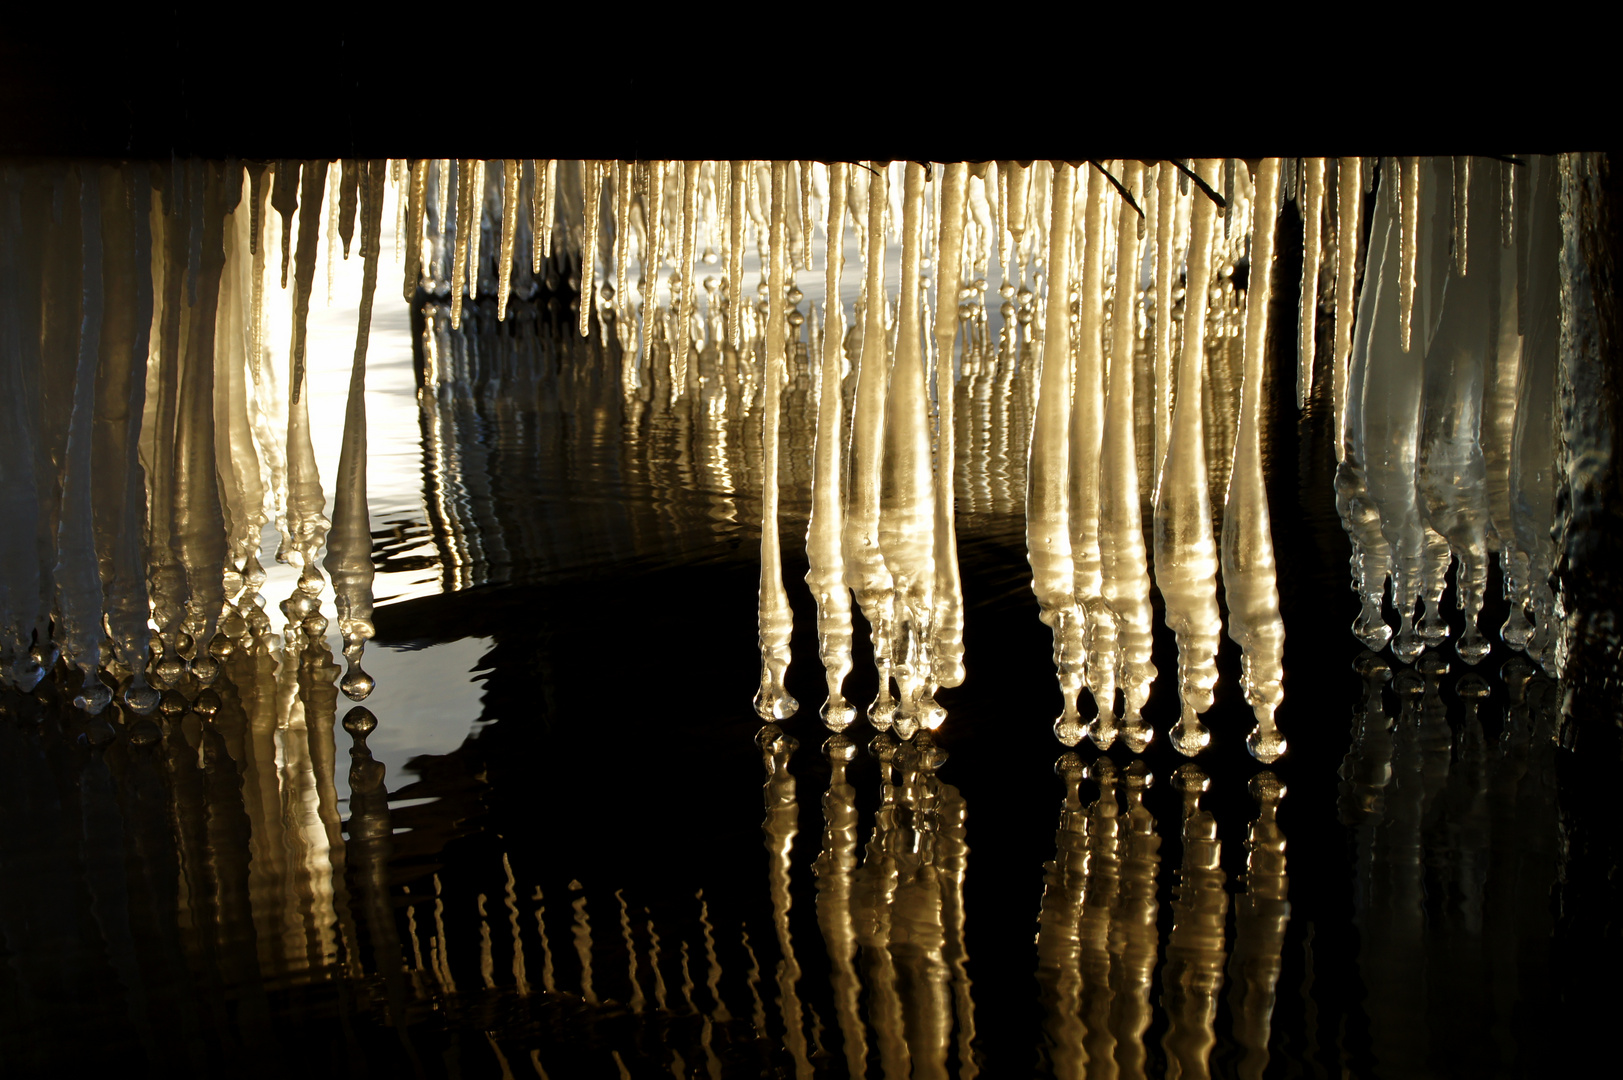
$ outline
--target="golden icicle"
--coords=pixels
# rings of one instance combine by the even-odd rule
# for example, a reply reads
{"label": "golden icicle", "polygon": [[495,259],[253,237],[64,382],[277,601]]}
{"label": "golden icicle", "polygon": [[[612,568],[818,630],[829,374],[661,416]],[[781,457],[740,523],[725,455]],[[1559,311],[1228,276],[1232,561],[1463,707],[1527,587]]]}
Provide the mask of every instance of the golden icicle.
{"label": "golden icicle", "polygon": [[759,594],[759,632],[762,663],[760,689],[754,701],[757,714],[768,721],[793,716],[799,705],[783,685],[790,658],[792,614],[782,580],[778,520],[778,468],[781,388],[786,375],[784,291],[787,249],[786,219],[787,162],[777,161],[772,166],[769,280],[769,313],[767,319],[765,367],[762,383],[762,426],[763,449],[761,575]]}
{"label": "golden icicle", "polygon": [[543,256],[551,258],[552,250],[557,190],[557,159],[547,159],[544,164],[542,198],[540,223],[537,230],[542,239]]}
{"label": "golden icicle", "polygon": [[458,161],[457,171],[454,252],[450,286],[452,311],[451,316],[453,329],[460,329],[465,277],[468,258],[468,238],[471,213],[472,163],[465,158]]}
{"label": "golden icicle", "polygon": [[692,340],[691,326],[693,315],[695,265],[700,203],[700,161],[684,161],[683,166],[683,196],[679,226],[679,235],[681,244],[679,278],[681,294],[678,306],[678,323],[677,336],[672,342],[675,375],[672,388],[673,401],[685,391],[688,380],[688,357]]}
{"label": "golden icicle", "polygon": [[503,196],[501,250],[497,273],[498,301],[498,321],[504,321],[510,291],[520,197],[520,162],[514,159],[503,160]]}
{"label": "golden icicle", "polygon": [[[958,312],[969,168],[963,163],[952,163],[943,167],[940,192],[941,201],[935,259],[936,285],[935,323],[937,428],[936,455],[935,558],[936,566],[933,677],[938,686],[955,687],[964,682],[963,601],[956,540],[954,487],[956,454],[954,348],[959,326]],[[830,241],[831,259],[836,241]]]}
{"label": "golden icicle", "polygon": [[1345,425],[1348,370],[1352,349],[1357,259],[1362,223],[1363,182],[1360,175],[1361,159],[1357,157],[1338,158],[1337,195],[1337,239],[1335,335],[1332,375],[1334,410],[1334,440],[1338,462],[1345,456],[1345,444],[1343,429]]}
{"label": "golden icicle", "polygon": [[580,273],[578,326],[581,337],[588,337],[590,332],[590,317],[596,294],[596,262],[601,202],[601,163],[594,160],[581,161],[584,222],[584,236],[580,259]]}
{"label": "golden icicle", "polygon": [[730,342],[735,350],[743,347],[742,330],[747,299],[744,292],[743,275],[743,260],[745,248],[745,222],[748,211],[748,176],[749,162],[736,160],[729,163],[730,193],[728,207],[727,293],[728,301],[728,327]]}
{"label": "golden icicle", "polygon": [[[1246,744],[1252,755],[1265,763],[1276,761],[1286,748],[1273,717],[1282,699],[1284,625],[1280,615],[1275,564],[1261,450],[1262,388],[1273,270],[1275,219],[1279,181],[1279,159],[1263,159],[1257,171],[1252,269],[1246,301],[1244,366],[1239,419],[1222,528],[1222,571],[1229,617],[1228,635],[1242,648],[1242,688],[1257,720]],[[1322,168],[1315,172],[1312,158],[1309,163],[1309,203],[1316,174],[1322,188]]]}
{"label": "golden icicle", "polygon": [[1081,685],[1080,666],[1082,643],[1076,607],[1068,511],[1069,430],[1072,392],[1070,320],[1068,298],[1071,286],[1069,241],[1073,230],[1073,203],[1076,180],[1076,168],[1062,163],[1053,169],[1048,257],[1049,295],[1037,402],[1030,437],[1026,518],[1028,554],[1042,622],[1053,630],[1053,652],[1064,709],[1053,727],[1058,740],[1073,747],[1084,734],[1075,701]]}
{"label": "golden icicle", "polygon": [[[1088,732],[1101,747],[1114,741],[1114,709],[1116,637],[1113,614],[1103,602],[1099,542],[1100,485],[1099,476],[1104,404],[1104,360],[1103,349],[1105,248],[1109,217],[1105,206],[1108,181],[1098,166],[1086,166],[1088,179],[1084,201],[1081,266],[1073,397],[1069,435],[1068,514],[1077,616],[1086,645],[1085,683],[1095,698],[1099,720]],[[1069,293],[1058,296],[1051,289],[1049,303],[1069,312]]]}
{"label": "golden icicle", "polygon": [[1400,301],[1400,346],[1404,352],[1410,352],[1416,280],[1420,191],[1420,176],[1419,159],[1414,157],[1399,158],[1400,232],[1401,256]]}
{"label": "golden icicle", "polygon": [[[1306,158],[1305,162],[1307,177],[1305,197],[1301,203],[1304,226],[1304,248],[1299,313],[1299,321],[1297,406],[1304,409],[1311,389],[1316,343],[1316,323],[1318,307],[1318,285],[1321,260],[1321,235],[1323,207],[1325,196],[1325,158]],[[1265,210],[1270,216],[1267,222],[1260,215],[1258,221],[1263,227],[1272,230],[1271,213]],[[1263,237],[1258,233],[1253,236],[1254,251],[1262,242]],[[1271,253],[1273,239],[1271,233],[1266,239]]]}
{"label": "golden icicle", "polygon": [[1173,358],[1173,293],[1176,272],[1174,238],[1179,212],[1177,185],[1178,171],[1169,163],[1163,163],[1157,168],[1157,223],[1155,285],[1156,296],[1154,366],[1154,419],[1155,445],[1152,466],[1157,486],[1171,433]]}
{"label": "golden icicle", "polygon": [[469,191],[469,211],[467,238],[467,250],[468,298],[477,299],[478,295],[480,272],[480,249],[486,191],[486,162],[482,159],[475,159],[472,163],[472,185]]}

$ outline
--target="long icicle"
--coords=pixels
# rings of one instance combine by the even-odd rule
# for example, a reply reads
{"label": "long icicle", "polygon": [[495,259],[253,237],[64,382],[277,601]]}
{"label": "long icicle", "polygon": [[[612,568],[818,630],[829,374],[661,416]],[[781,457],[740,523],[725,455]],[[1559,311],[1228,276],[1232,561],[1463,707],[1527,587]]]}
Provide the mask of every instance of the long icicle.
{"label": "long icicle", "polygon": [[[1087,732],[1101,747],[1114,741],[1114,716],[1116,632],[1113,615],[1102,599],[1099,541],[1100,484],[1100,453],[1104,404],[1104,270],[1109,216],[1106,209],[1107,180],[1100,169],[1089,167],[1083,214],[1082,255],[1073,398],[1069,437],[1068,513],[1077,610],[1086,647],[1085,685],[1092,691],[1102,727],[1091,726]],[[1057,297],[1051,291],[1049,303],[1068,307],[1068,295]]]}
{"label": "long icicle", "polygon": [[[1109,377],[1100,460],[1100,516],[1099,539],[1103,599],[1114,618],[1117,650],[1116,684],[1121,688],[1124,706],[1119,732],[1130,750],[1140,754],[1153,738],[1153,730],[1141,714],[1157,672],[1152,660],[1153,626],[1136,446],[1135,367],[1135,304],[1140,269],[1138,223],[1126,208],[1119,214]],[[1102,703],[1099,716],[1089,733],[1098,747],[1108,748],[1115,734],[1109,726],[1111,703]],[[1142,186],[1140,163],[1125,161],[1120,183],[1136,196]]]}
{"label": "long icicle", "polygon": [[1028,556],[1033,572],[1033,585],[1043,621],[1053,631],[1053,654],[1063,700],[1062,712],[1053,725],[1057,739],[1066,745],[1075,746],[1085,733],[1075,704],[1081,685],[1082,636],[1078,626],[1068,514],[1069,433],[1072,391],[1069,295],[1071,288],[1070,254],[1076,169],[1062,162],[1053,168],[1048,258],[1049,292],[1038,397],[1031,432],[1026,513]]}
{"label": "long icicle", "polygon": [[774,161],[772,167],[769,306],[762,394],[763,450],[761,572],[759,595],[759,637],[762,660],[760,687],[755,699],[756,713],[764,720],[782,720],[794,715],[799,705],[783,685],[790,658],[792,614],[782,580],[778,519],[779,504],[778,473],[781,386],[786,375],[784,289],[786,274],[786,162]]}
{"label": "long icicle", "polygon": [[1338,158],[1337,193],[1337,239],[1335,331],[1332,377],[1334,409],[1334,442],[1338,461],[1343,459],[1348,370],[1351,358],[1353,329],[1356,317],[1355,300],[1357,260],[1363,221],[1361,159],[1357,157]]}
{"label": "long icicle", "polygon": [[482,159],[472,159],[472,181],[469,190],[467,229],[465,235],[467,239],[467,295],[470,300],[478,299],[481,268],[480,252],[486,193],[486,162]]}
{"label": "long icicle", "polygon": [[[1299,314],[1297,407],[1303,410],[1311,390],[1315,357],[1323,206],[1325,197],[1325,158],[1306,158],[1307,181],[1305,198],[1301,200],[1301,211],[1304,222],[1304,245]],[[1259,239],[1253,235],[1253,248]]]}
{"label": "long icicle", "polygon": [[[1216,601],[1217,554],[1212,532],[1202,411],[1207,294],[1210,281],[1214,202],[1197,193],[1192,206],[1183,343],[1178,365],[1173,424],[1157,490],[1154,538],[1155,580],[1164,598],[1167,623],[1178,639],[1181,718],[1170,737],[1175,748],[1186,756],[1196,755],[1210,743],[1210,732],[1198,719],[1211,705],[1217,673],[1215,662],[1221,623]],[[1203,158],[1198,164],[1199,176],[1209,185],[1217,178],[1217,160]]]}
{"label": "long icicle", "polygon": [[1152,472],[1157,486],[1170,439],[1172,402],[1173,289],[1176,271],[1174,264],[1174,237],[1179,208],[1177,186],[1178,171],[1169,163],[1164,162],[1158,167],[1157,184],[1158,220],[1157,224],[1155,281],[1154,414],[1155,445]]}
{"label": "long icicle", "polygon": [[1403,157],[1398,160],[1400,164],[1400,225],[1401,263],[1399,325],[1401,351],[1408,352],[1411,348],[1414,299],[1417,285],[1417,273],[1420,185],[1420,160],[1415,157]]}
{"label": "long icicle", "polygon": [[460,329],[464,293],[464,282],[467,272],[470,230],[477,227],[472,220],[472,162],[466,159],[459,159],[456,168],[456,177],[453,264],[450,284],[452,329]]}
{"label": "long icicle", "polygon": [[745,310],[749,302],[744,292],[743,275],[743,263],[745,244],[745,222],[747,218],[748,161],[733,160],[729,166],[730,192],[728,211],[727,296],[729,342],[735,350],[742,348]]}
{"label": "long icicle", "polygon": [[552,254],[552,249],[556,208],[558,159],[546,159],[545,165],[540,224],[538,230],[542,240],[543,255],[549,259]]}
{"label": "long icicle", "polygon": [[584,237],[580,256],[578,328],[582,338],[589,337],[591,316],[596,296],[596,265],[601,204],[601,163],[595,160],[585,160],[580,163],[582,179],[584,226]]}
{"label": "long icicle", "polygon": [[[1246,301],[1244,366],[1239,420],[1222,528],[1222,572],[1229,617],[1228,634],[1242,650],[1242,688],[1257,720],[1245,743],[1253,757],[1268,764],[1282,756],[1287,746],[1275,723],[1275,713],[1282,700],[1284,625],[1280,615],[1274,554],[1261,451],[1262,387],[1272,281],[1279,172],[1279,159],[1268,158],[1261,161],[1255,179],[1252,267]],[[1309,159],[1309,211],[1314,203],[1313,187],[1317,182],[1322,196],[1322,159]]]}
{"label": "long icicle", "polygon": [[520,197],[519,160],[506,158],[503,162],[503,197],[501,247],[497,273],[498,301],[498,321],[504,321],[510,291]]}
{"label": "long icicle", "polygon": [[688,356],[692,341],[691,327],[694,293],[695,264],[698,228],[701,161],[683,161],[683,198],[681,206],[680,237],[680,299],[677,337],[671,342],[675,363],[675,375],[672,388],[672,401],[686,391],[688,380]]}
{"label": "long icicle", "polygon": [[902,259],[894,359],[886,405],[879,523],[880,547],[895,586],[895,633],[894,670],[900,701],[896,722],[897,735],[909,740],[920,727],[935,730],[944,715],[930,696],[936,573],[934,555],[935,485],[930,448],[929,394],[924,361],[920,275],[923,222],[923,167],[913,160],[905,164],[902,209]]}
{"label": "long icicle", "polygon": [[847,586],[842,548],[843,502],[841,495],[841,439],[843,432],[841,373],[843,362],[843,306],[838,301],[844,258],[837,240],[843,230],[846,196],[846,164],[837,162],[829,166],[830,192],[826,232],[830,240],[825,270],[825,324],[812,485],[812,502],[806,542],[809,568],[805,579],[817,604],[819,654],[825,670],[828,695],[820,713],[826,726],[836,732],[845,730],[855,719],[855,710],[843,696],[843,681],[852,668],[852,632],[851,595]]}
{"label": "long icicle", "polygon": [[891,728],[895,711],[890,689],[892,654],[892,602],[891,579],[880,551],[878,531],[885,397],[890,374],[890,359],[885,327],[884,221],[887,178],[877,167],[868,180],[866,241],[867,251],[862,335],[851,431],[851,477],[843,545],[846,563],[846,579],[869,625],[878,677],[878,692],[868,714],[870,722],[881,731]]}
{"label": "long icicle", "polygon": [[[956,687],[964,681],[964,614],[955,525],[955,494],[956,452],[954,348],[959,326],[958,314],[968,175],[968,166],[962,162],[944,165],[941,181],[941,200],[936,261],[936,310],[935,314],[937,435],[936,448],[935,558],[936,566],[933,679],[941,687]],[[839,245],[836,233],[829,232],[831,250]]]}

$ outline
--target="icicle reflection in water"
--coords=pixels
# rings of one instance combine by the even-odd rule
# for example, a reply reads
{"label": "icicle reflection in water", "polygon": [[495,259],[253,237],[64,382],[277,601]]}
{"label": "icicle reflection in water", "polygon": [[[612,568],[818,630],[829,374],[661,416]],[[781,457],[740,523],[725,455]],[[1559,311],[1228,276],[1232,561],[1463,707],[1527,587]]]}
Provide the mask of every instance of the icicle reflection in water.
{"label": "icicle reflection in water", "polygon": [[[1269,267],[1252,267],[1241,390],[1234,392],[1240,258],[1266,259],[1272,211],[1251,197],[1262,175],[1283,171],[1306,219],[1297,386],[1309,390],[1318,304],[1335,302],[1330,385],[1339,432],[1338,500],[1352,541],[1359,638],[1378,648],[1392,635],[1381,613],[1389,578],[1399,617],[1395,654],[1408,661],[1447,638],[1443,587],[1452,561],[1467,625],[1458,655],[1479,660],[1490,643],[1476,623],[1494,550],[1513,606],[1503,639],[1552,669],[1560,656],[1559,604],[1551,588],[1560,229],[1555,158],[1369,160],[1160,163],[1141,181],[1139,162],[1000,162],[926,170],[920,163],[517,161],[178,163],[173,167],[10,166],[6,169],[4,375],[20,452],[4,465],[11,529],[4,581],[4,661],[14,686],[34,684],[61,659],[75,667],[86,710],[102,709],[115,684],[131,705],[153,706],[148,680],[209,679],[223,654],[266,632],[255,530],[274,518],[300,584],[282,604],[291,637],[323,636],[323,565],[331,575],[356,698],[370,687],[359,658],[369,622],[364,413],[359,409],[370,307],[364,303],[331,523],[311,446],[306,328],[324,224],[352,240],[375,281],[380,198],[393,176],[405,236],[405,292],[423,300],[424,389],[440,395],[467,376],[464,318],[522,333],[540,303],[574,295],[576,327],[618,362],[622,437],[634,448],[647,412],[684,416],[708,434],[721,514],[738,521],[737,489],[761,482],[763,715],[785,717],[790,611],[781,586],[780,503],[803,484],[804,461],[777,469],[781,432],[819,430],[815,565],[831,728],[843,727],[847,587],[869,623],[880,685],[869,719],[905,738],[944,719],[934,693],[964,676],[955,541],[966,520],[1025,502],[1033,587],[1054,639],[1062,740],[1149,742],[1148,578],[1136,554],[1131,475],[1141,410],[1155,506],[1154,578],[1179,641],[1177,749],[1193,755],[1212,738],[1199,720],[1212,698],[1221,621],[1209,482],[1229,485],[1222,523],[1225,586],[1259,728],[1247,745],[1262,759],[1277,756],[1279,618],[1267,580],[1268,527],[1255,442],[1268,357],[1261,319]],[[456,524],[491,501],[441,408],[424,401],[431,493],[450,588],[471,584],[511,557],[500,539]],[[822,220],[829,290],[808,322],[793,271],[813,265],[815,221]],[[860,294],[843,296],[839,264],[849,227],[866,257]],[[1333,206],[1335,290],[1317,287],[1324,212]],[[1376,201],[1362,288],[1356,276],[1359,217],[1365,187]],[[992,256],[1000,263],[1001,326],[983,308]],[[1139,211],[1147,211],[1144,272],[1136,255]],[[145,494],[146,529],[121,528]],[[894,305],[885,286],[891,260],[902,270]],[[746,437],[725,424],[742,416],[762,425]],[[1094,700],[1088,721],[1076,706],[1084,684]],[[760,437],[761,455],[728,456]],[[753,302],[744,277],[763,269]]]}

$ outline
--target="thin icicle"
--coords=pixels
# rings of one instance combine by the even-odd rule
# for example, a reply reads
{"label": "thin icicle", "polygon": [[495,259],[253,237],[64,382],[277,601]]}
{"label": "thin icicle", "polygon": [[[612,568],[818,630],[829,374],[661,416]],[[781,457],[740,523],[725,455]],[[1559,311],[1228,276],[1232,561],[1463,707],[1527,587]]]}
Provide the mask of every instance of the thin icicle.
{"label": "thin icicle", "polygon": [[544,182],[539,233],[542,238],[543,256],[551,258],[555,226],[558,159],[547,159],[545,163]]}
{"label": "thin icicle", "polygon": [[582,338],[590,335],[591,312],[596,298],[596,265],[601,204],[601,162],[594,160],[584,160],[580,162],[583,198],[584,232],[580,261],[578,327]]}
{"label": "thin icicle", "polygon": [[743,347],[743,327],[748,303],[743,280],[743,262],[745,251],[745,224],[748,213],[748,177],[750,162],[735,160],[729,163],[730,191],[728,213],[727,288],[728,331],[731,344],[735,350]]}
{"label": "thin icicle", "polygon": [[[313,286],[318,243],[322,200],[329,163],[324,160],[306,162],[300,199],[298,247],[295,270],[295,303],[290,390],[290,402],[300,402],[304,378],[306,339],[310,295]],[[287,261],[287,253],[284,249],[283,257],[284,267]]]}
{"label": "thin icicle", "polygon": [[1049,296],[1038,397],[1031,431],[1026,512],[1028,557],[1033,570],[1033,588],[1039,603],[1041,621],[1053,631],[1053,653],[1064,707],[1054,726],[1056,737],[1067,746],[1075,746],[1085,732],[1075,703],[1081,687],[1084,642],[1077,609],[1068,512],[1072,381],[1069,297],[1072,279],[1070,250],[1076,170],[1067,163],[1054,167],[1048,244]]}
{"label": "thin icicle", "polygon": [[531,265],[532,276],[539,279],[543,254],[543,232],[545,219],[543,215],[544,193],[545,184],[544,171],[548,163],[543,159],[529,159],[530,185],[530,199],[528,208],[530,239]]}
{"label": "thin icicle", "polygon": [[[1141,716],[1157,671],[1152,661],[1153,629],[1136,446],[1134,303],[1140,271],[1138,217],[1125,210],[1119,216],[1109,372],[1109,382],[1100,455],[1100,515],[1099,538],[1102,596],[1113,618],[1118,653],[1115,664],[1116,682],[1122,690],[1124,705],[1120,733],[1130,750],[1140,754],[1153,738],[1153,729]],[[1107,748],[1115,733],[1113,703],[1105,703],[1089,733],[1097,745]],[[1122,166],[1121,184],[1136,196],[1142,189],[1140,163],[1126,160]]]}
{"label": "thin icicle", "polygon": [[1418,237],[1420,209],[1420,158],[1404,157],[1400,159],[1400,238],[1401,262],[1399,324],[1399,344],[1403,353],[1411,350],[1413,312],[1417,281]]}
{"label": "thin icicle", "polygon": [[[842,549],[843,503],[841,496],[841,438],[843,431],[841,379],[843,360],[843,308],[838,301],[844,256],[837,243],[829,246],[825,271],[826,312],[812,485],[812,504],[807,535],[808,570],[806,579],[818,607],[818,643],[827,682],[827,697],[821,713],[824,724],[833,731],[843,731],[855,720],[855,710],[842,695],[843,681],[852,668],[851,594],[845,582],[845,567]],[[833,162],[830,168],[827,235],[838,237],[844,223],[847,165]]]}
{"label": "thin icicle", "polygon": [[1471,156],[1454,156],[1453,163],[1453,252],[1455,272],[1462,277],[1468,274],[1468,247],[1470,214]]}
{"label": "thin icicle", "polygon": [[[1228,634],[1241,649],[1241,686],[1257,720],[1245,743],[1253,757],[1268,764],[1279,759],[1287,745],[1274,720],[1282,698],[1284,624],[1280,615],[1274,554],[1261,451],[1262,389],[1272,283],[1279,161],[1269,157],[1260,162],[1255,179],[1252,267],[1246,296],[1244,362],[1240,411],[1222,527],[1222,572],[1229,617]],[[1323,159],[1308,159],[1308,214],[1323,196]]]}
{"label": "thin icicle", "polygon": [[684,161],[683,166],[683,197],[678,231],[680,240],[680,299],[677,337],[672,342],[675,375],[672,390],[673,401],[685,391],[688,383],[688,355],[691,350],[695,268],[700,202],[700,161]]}
{"label": "thin icicle", "polygon": [[[1304,243],[1299,315],[1297,407],[1304,410],[1311,389],[1317,337],[1316,330],[1321,259],[1321,234],[1325,187],[1325,158],[1306,158],[1306,197],[1302,201],[1302,214],[1304,222]],[[1260,243],[1260,237],[1253,234],[1253,245]],[[1271,219],[1271,212],[1264,212]]]}
{"label": "thin icicle", "polygon": [[[464,283],[467,273],[470,230],[478,226],[473,222],[472,197],[472,163],[467,159],[459,159],[456,166],[456,178],[453,261],[450,285],[452,328],[459,330],[464,296]],[[446,227],[442,218],[442,232]]]}
{"label": "thin icicle", "polygon": [[799,705],[783,685],[790,658],[792,614],[782,580],[778,522],[778,467],[781,387],[786,374],[784,292],[787,246],[786,214],[787,162],[777,161],[772,165],[769,306],[762,394],[763,449],[761,571],[759,598],[759,637],[762,660],[760,688],[754,701],[757,714],[764,720],[782,720],[794,715]]}
{"label": "thin icicle", "polygon": [[1337,293],[1334,317],[1335,342],[1332,363],[1332,388],[1334,407],[1334,441],[1338,461],[1342,459],[1344,443],[1343,434],[1346,417],[1348,367],[1350,363],[1355,312],[1357,258],[1363,221],[1361,159],[1356,157],[1338,158],[1337,190],[1337,261],[1335,270]]}
{"label": "thin icicle", "polygon": [[[1106,201],[1109,184],[1101,169],[1088,166],[1082,228],[1080,282],[1076,341],[1074,347],[1075,379],[1069,435],[1068,514],[1077,613],[1086,644],[1085,684],[1095,699],[1097,718],[1086,733],[1101,747],[1112,744],[1116,735],[1114,719],[1116,629],[1113,614],[1103,600],[1099,544],[1100,466],[1104,405],[1104,278],[1106,235],[1109,225]],[[1050,289],[1049,306],[1068,309],[1069,294],[1056,294]]]}
{"label": "thin icicle", "polygon": [[465,233],[467,250],[467,292],[469,300],[477,300],[481,267],[480,252],[486,196],[486,162],[482,159],[473,159],[472,164],[472,175],[469,190],[467,228]]}
{"label": "thin icicle", "polygon": [[426,159],[419,159],[412,163],[411,173],[403,291],[405,299],[410,303],[428,272],[426,264],[427,250],[424,240],[427,188],[427,172],[430,162]]}
{"label": "thin icicle", "polygon": [[895,353],[886,403],[879,525],[880,547],[894,584],[895,641],[893,668],[900,700],[896,718],[896,734],[907,740],[920,728],[938,728],[944,716],[930,695],[936,570],[934,558],[935,486],[930,449],[929,394],[925,368],[921,313],[920,269],[923,221],[923,168],[916,162],[905,164],[902,210],[902,257]]}
{"label": "thin icicle", "polygon": [[1157,201],[1159,219],[1157,223],[1155,283],[1156,297],[1154,367],[1154,408],[1155,454],[1152,464],[1154,480],[1157,487],[1171,434],[1173,358],[1173,293],[1177,275],[1174,241],[1180,206],[1176,184],[1180,174],[1169,162],[1158,166]]}
{"label": "thin icicle", "polygon": [[[867,178],[866,283],[863,296],[864,322],[851,429],[851,476],[843,543],[847,581],[869,625],[879,679],[878,694],[868,713],[870,722],[881,731],[891,728],[896,708],[890,691],[894,592],[879,544],[879,513],[886,396],[891,364],[885,325],[884,217],[887,198],[885,174],[878,170]],[[735,223],[744,210],[735,204]]]}
{"label": "thin icicle", "polygon": [[[1202,411],[1205,358],[1206,305],[1212,264],[1213,201],[1201,194],[1193,199],[1188,260],[1187,302],[1172,429],[1157,491],[1154,540],[1155,579],[1165,601],[1166,621],[1178,639],[1181,718],[1170,737],[1174,747],[1185,756],[1193,756],[1209,745],[1211,734],[1198,717],[1210,707],[1217,675],[1215,661],[1221,624],[1215,596],[1217,555],[1212,532]],[[1198,174],[1209,184],[1216,179],[1218,161],[1205,158],[1197,163]]]}
{"label": "thin icicle", "polygon": [[[964,681],[964,610],[956,541],[954,476],[956,459],[954,347],[958,332],[968,167],[961,162],[944,165],[941,180],[941,199],[935,261],[937,287],[935,321],[937,430],[936,451],[935,559],[936,564],[933,679],[941,687],[956,687]],[[838,232],[829,230],[831,258],[838,245]]]}
{"label": "thin icicle", "polygon": [[521,195],[520,188],[519,160],[507,159],[503,163],[503,194],[501,248],[497,271],[498,305],[498,321],[504,321],[506,312],[514,266],[514,254],[517,232],[518,214]]}

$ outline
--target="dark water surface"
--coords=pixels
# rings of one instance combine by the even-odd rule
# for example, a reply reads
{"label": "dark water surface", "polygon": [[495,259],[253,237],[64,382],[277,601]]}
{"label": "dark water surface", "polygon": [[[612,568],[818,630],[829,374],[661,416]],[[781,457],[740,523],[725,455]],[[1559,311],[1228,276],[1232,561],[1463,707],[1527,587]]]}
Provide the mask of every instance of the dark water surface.
{"label": "dark water surface", "polygon": [[[786,433],[785,577],[795,609],[794,719],[764,730],[749,706],[755,682],[758,418],[704,406],[737,370],[708,354],[701,391],[669,409],[659,380],[625,405],[614,348],[572,337],[567,310],[527,309],[498,329],[487,311],[453,335],[430,306],[416,315],[427,520],[375,527],[380,568],[437,571],[446,591],[379,607],[374,650],[410,666],[413,686],[477,684],[477,705],[442,718],[448,749],[387,763],[388,682],[380,667],[375,734],[338,691],[332,654],[237,653],[212,688],[184,687],[155,724],[117,715],[90,722],[51,696],[6,698],[0,745],[0,1074],[66,1076],[111,1069],[179,1076],[1548,1076],[1603,1049],[1618,1002],[1615,870],[1593,851],[1608,770],[1561,749],[1561,687],[1503,648],[1473,670],[1444,649],[1410,669],[1359,650],[1321,412],[1274,409],[1269,475],[1287,633],[1284,759],[1267,771],[1246,755],[1237,651],[1225,637],[1211,749],[1191,766],[1163,738],[1177,713],[1173,640],[1158,627],[1150,718],[1160,734],[1145,756],[1057,746],[1050,632],[1037,621],[1020,523],[1022,420],[961,411],[959,482],[969,681],[940,697],[950,716],[936,738],[902,746],[860,722],[832,744],[815,715],[823,690],[802,546],[810,432]],[[860,618],[850,696],[870,701],[875,679]]]}

